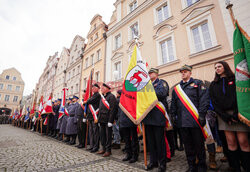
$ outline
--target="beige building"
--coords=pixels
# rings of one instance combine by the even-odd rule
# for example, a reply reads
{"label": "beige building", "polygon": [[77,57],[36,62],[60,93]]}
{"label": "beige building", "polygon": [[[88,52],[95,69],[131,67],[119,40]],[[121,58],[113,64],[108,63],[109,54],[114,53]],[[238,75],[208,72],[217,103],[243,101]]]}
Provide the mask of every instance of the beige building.
{"label": "beige building", "polygon": [[171,87],[180,81],[181,78],[178,69],[185,64],[193,65],[193,77],[203,80],[211,81],[214,76],[214,62],[221,60],[225,60],[229,62],[232,68],[233,62],[233,56],[228,39],[223,18],[218,0],[213,1],[207,0],[122,0],[118,0],[114,3],[115,9],[112,16],[107,33],[106,60],[106,81],[114,81],[115,79],[113,75],[114,71],[118,71],[119,75],[118,80],[122,81],[125,76],[134,44],[133,37],[138,35],[140,48],[142,56],[149,65],[149,68],[152,67],[158,68],[160,72],[159,77],[166,80]]}
{"label": "beige building", "polygon": [[88,79],[92,68],[94,68],[94,72],[93,79],[96,82],[102,82],[104,81],[105,73],[105,69],[104,71],[105,65],[105,42],[106,36],[105,32],[107,31],[107,25],[102,21],[102,17],[99,14],[95,15],[91,21],[90,25],[91,25],[89,32],[87,36],[88,41],[86,45],[86,47],[83,54],[83,60],[82,77],[80,77],[84,80],[81,82],[81,90],[85,89],[87,84]]}
{"label": "beige building", "polygon": [[14,68],[10,68],[10,69],[3,70],[3,71],[0,76],[0,113],[2,113],[2,110],[5,110],[5,113],[10,113],[10,110],[18,108],[22,99],[23,95],[24,85],[25,85],[23,80],[21,76],[21,73]]}
{"label": "beige building", "polygon": [[62,90],[65,86],[66,88],[66,71],[69,60],[70,54],[68,49],[64,47],[59,57],[58,65],[56,73],[55,81],[54,94],[54,98],[57,99],[62,97]]}
{"label": "beige building", "polygon": [[58,53],[56,52],[53,56],[49,56],[49,58],[47,61],[46,66],[42,74],[39,79],[39,81],[37,85],[38,88],[36,88],[38,91],[37,95],[38,97],[37,101],[39,101],[40,97],[42,96],[44,97],[44,101],[47,101],[49,97],[54,91],[54,84],[56,73],[58,60]]}
{"label": "beige building", "polygon": [[71,97],[74,95],[79,97],[80,95],[81,74],[82,64],[82,54],[84,50],[85,46],[85,39],[78,35],[76,35],[72,42],[71,46],[69,50],[69,60],[67,65],[66,74],[66,85],[64,85],[68,88],[67,97]]}

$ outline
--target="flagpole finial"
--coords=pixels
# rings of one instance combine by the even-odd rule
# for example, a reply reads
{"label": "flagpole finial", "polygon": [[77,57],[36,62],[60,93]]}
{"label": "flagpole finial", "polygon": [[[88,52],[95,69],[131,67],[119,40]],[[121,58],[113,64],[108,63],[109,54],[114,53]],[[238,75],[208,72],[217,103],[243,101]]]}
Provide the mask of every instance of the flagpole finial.
{"label": "flagpole finial", "polygon": [[139,48],[139,40],[138,36],[134,36],[135,43]]}
{"label": "flagpole finial", "polygon": [[234,28],[235,28],[235,17],[232,9],[233,5],[234,4],[231,4],[230,0],[225,0],[226,9],[230,11],[229,12]]}

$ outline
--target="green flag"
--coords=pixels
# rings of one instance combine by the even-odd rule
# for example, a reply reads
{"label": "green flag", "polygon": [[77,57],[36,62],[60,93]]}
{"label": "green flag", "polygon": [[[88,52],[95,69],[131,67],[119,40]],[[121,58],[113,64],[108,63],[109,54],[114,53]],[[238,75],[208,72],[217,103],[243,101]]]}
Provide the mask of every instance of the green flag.
{"label": "green flag", "polygon": [[250,68],[250,38],[244,30],[238,25],[237,21],[236,20],[235,25],[236,25],[233,37],[234,60],[236,75],[235,73],[236,78],[236,91],[237,97],[238,111],[239,111],[238,115],[240,120],[247,125],[250,126],[250,72],[249,74]]}

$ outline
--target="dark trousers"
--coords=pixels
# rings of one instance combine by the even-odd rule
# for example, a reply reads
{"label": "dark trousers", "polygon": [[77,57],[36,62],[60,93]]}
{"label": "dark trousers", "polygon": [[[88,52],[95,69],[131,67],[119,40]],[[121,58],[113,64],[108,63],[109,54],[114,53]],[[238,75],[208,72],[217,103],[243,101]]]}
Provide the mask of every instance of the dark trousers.
{"label": "dark trousers", "polygon": [[107,123],[101,123],[100,126],[100,133],[101,143],[103,150],[103,151],[107,152],[111,152],[112,136],[112,127],[108,127]]}
{"label": "dark trousers", "polygon": [[90,121],[88,121],[89,129],[89,136],[90,144],[90,148],[98,150],[99,148],[99,139],[100,141],[99,127],[97,123],[93,123],[95,122],[92,120]]}
{"label": "dark trousers", "polygon": [[81,145],[85,146],[86,132],[86,123],[83,123],[82,119],[83,121],[83,119],[81,116],[79,119],[78,117],[77,126],[77,133],[78,137],[79,145]]}
{"label": "dark trousers", "polygon": [[136,158],[138,157],[139,151],[139,144],[137,132],[137,127],[126,127],[124,128],[120,128],[121,132],[122,132],[125,143],[125,149],[126,153],[130,156],[134,156]]}
{"label": "dark trousers", "polygon": [[166,136],[170,147],[171,157],[173,157],[175,153],[175,145],[174,134],[174,130],[170,130],[166,131]]}
{"label": "dark trousers", "polygon": [[[183,148],[183,137],[182,139],[181,129],[180,128],[176,128],[175,126],[174,130],[174,134],[175,146],[176,149],[181,148]],[[178,138],[177,140],[178,136],[179,134],[179,138],[180,146],[178,146],[178,140],[177,142]]]}
{"label": "dark trousers", "polygon": [[185,150],[186,155],[189,167],[193,169],[194,168],[196,168],[195,162],[197,157],[199,161],[197,165],[198,167],[198,171],[205,171],[207,167],[206,166],[206,156],[204,142],[204,137],[200,128],[181,128],[181,131],[183,139]]}
{"label": "dark trousers", "polygon": [[158,164],[162,167],[166,167],[166,148],[165,137],[164,128],[166,127],[159,126],[145,125],[146,133],[147,144],[148,144],[150,155],[150,163],[156,164],[160,163]]}

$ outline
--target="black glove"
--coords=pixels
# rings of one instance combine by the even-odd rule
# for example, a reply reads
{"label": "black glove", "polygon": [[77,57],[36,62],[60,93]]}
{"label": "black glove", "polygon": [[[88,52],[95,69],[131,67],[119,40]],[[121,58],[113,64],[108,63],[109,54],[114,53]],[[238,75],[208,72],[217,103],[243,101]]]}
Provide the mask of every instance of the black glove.
{"label": "black glove", "polygon": [[204,127],[206,125],[206,121],[204,117],[201,117],[199,116],[198,120],[201,126]]}

